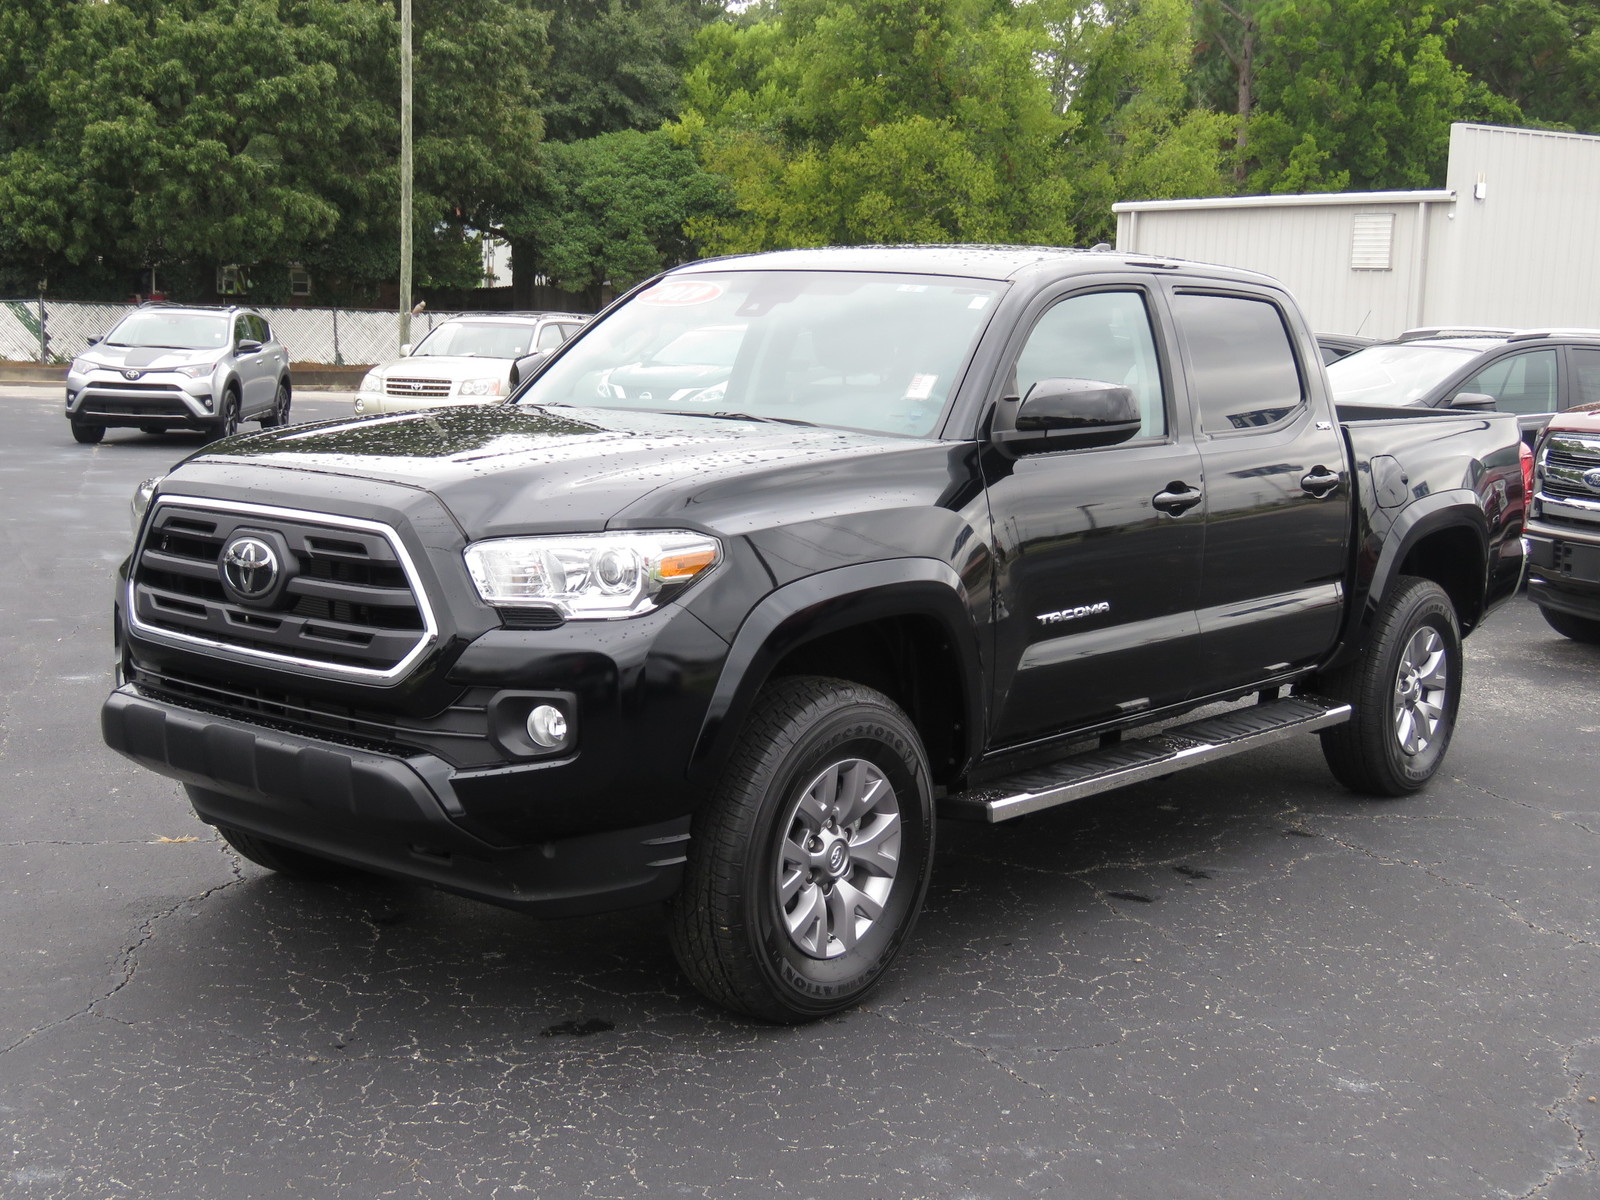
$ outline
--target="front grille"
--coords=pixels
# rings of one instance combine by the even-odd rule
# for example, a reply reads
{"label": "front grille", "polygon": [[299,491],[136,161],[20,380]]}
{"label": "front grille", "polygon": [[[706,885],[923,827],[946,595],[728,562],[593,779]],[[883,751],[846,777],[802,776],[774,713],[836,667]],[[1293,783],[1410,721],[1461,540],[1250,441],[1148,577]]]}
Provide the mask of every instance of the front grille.
{"label": "front grille", "polygon": [[1543,482],[1540,494],[1553,499],[1574,499],[1600,503],[1600,491],[1584,483],[1585,474],[1600,467],[1600,441],[1558,432],[1550,434],[1542,453]]}
{"label": "front grille", "polygon": [[183,389],[173,382],[159,382],[129,381],[118,378],[91,380],[85,387],[85,391],[101,391],[113,393],[154,393],[179,394]]}
{"label": "front grille", "polygon": [[85,393],[76,412],[80,416],[98,415],[109,416],[154,416],[188,418],[193,414],[181,399],[156,397],[123,397]]}
{"label": "front grille", "polygon": [[[325,668],[359,677],[392,678],[401,674],[434,636],[431,613],[394,531],[373,522],[247,504],[200,500],[158,501],[139,547],[131,577],[131,612],[137,629],[236,652],[249,657]],[[226,547],[243,535],[274,546],[283,580],[266,596],[255,601],[224,585],[223,558]]]}
{"label": "front grille", "polygon": [[417,397],[435,398],[449,396],[452,383],[446,379],[406,378],[391,378],[385,381],[385,392],[388,396],[404,398]]}

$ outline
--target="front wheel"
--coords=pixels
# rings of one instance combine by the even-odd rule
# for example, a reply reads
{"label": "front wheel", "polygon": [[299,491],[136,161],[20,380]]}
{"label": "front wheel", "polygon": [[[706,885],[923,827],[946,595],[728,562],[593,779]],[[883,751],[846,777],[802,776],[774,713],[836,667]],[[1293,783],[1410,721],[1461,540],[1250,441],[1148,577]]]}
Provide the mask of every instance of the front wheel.
{"label": "front wheel", "polygon": [[217,418],[210,426],[209,433],[210,440],[218,440],[232,436],[238,432],[240,416],[240,398],[238,392],[230,388],[223,396]]}
{"label": "front wheel", "polygon": [[272,408],[259,419],[260,427],[264,429],[281,427],[288,424],[291,402],[291,395],[288,380],[279,379]]}
{"label": "front wheel", "polygon": [[1600,644],[1600,620],[1583,617],[1555,609],[1541,607],[1540,612],[1547,624],[1555,631],[1565,637],[1577,641],[1590,644]]}
{"label": "front wheel", "polygon": [[106,426],[73,419],[70,423],[72,435],[76,442],[82,444],[96,444],[102,441]]}
{"label": "front wheel", "polygon": [[776,680],[760,697],[720,786],[694,820],[684,886],[673,901],[670,927],[674,952],[687,977],[709,998],[731,1009],[774,1022],[797,1022],[828,1015],[853,1005],[877,982],[907,939],[927,891],[935,826],[928,766],[919,736],[906,715],[884,695],[858,684],[818,676]]}
{"label": "front wheel", "polygon": [[1361,660],[1323,676],[1318,689],[1328,696],[1351,703],[1355,713],[1349,722],[1320,733],[1325,757],[1334,775],[1351,790],[1384,796],[1400,796],[1423,787],[1441,765],[1453,733],[1461,695],[1463,659],[1458,622],[1449,597],[1435,582],[1417,577],[1402,577],[1376,619],[1366,651]]}
{"label": "front wheel", "polygon": [[357,873],[354,868],[309,854],[231,826],[218,825],[217,831],[227,845],[243,858],[269,870],[292,878],[311,879],[334,879]]}

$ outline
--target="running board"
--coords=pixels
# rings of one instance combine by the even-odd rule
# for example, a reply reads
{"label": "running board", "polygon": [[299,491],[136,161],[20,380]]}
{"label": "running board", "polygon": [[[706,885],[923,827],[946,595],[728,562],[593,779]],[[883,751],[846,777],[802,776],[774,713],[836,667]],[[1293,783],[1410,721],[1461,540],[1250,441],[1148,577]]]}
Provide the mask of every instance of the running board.
{"label": "running board", "polygon": [[1299,695],[1260,703],[1165,729],[1152,735],[1081,753],[944,799],[940,804],[940,816],[999,822],[1212,761],[1347,721],[1352,713],[1351,705],[1311,695]]}

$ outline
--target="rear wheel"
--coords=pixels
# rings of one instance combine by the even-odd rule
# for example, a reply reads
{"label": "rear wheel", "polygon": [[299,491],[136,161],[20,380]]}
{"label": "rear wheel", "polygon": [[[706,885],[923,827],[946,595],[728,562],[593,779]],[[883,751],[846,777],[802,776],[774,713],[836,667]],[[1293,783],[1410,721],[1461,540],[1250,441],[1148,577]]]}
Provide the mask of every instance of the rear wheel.
{"label": "rear wheel", "polygon": [[105,426],[74,419],[70,422],[72,435],[75,441],[82,444],[96,444],[102,441],[105,433]]}
{"label": "rear wheel", "polygon": [[1435,582],[1417,577],[1402,577],[1378,616],[1364,658],[1322,678],[1319,691],[1352,704],[1355,713],[1349,722],[1320,733],[1326,759],[1336,778],[1355,791],[1394,797],[1421,789],[1439,768],[1451,739],[1459,705],[1463,663],[1459,628],[1451,600]]}
{"label": "rear wheel", "polygon": [[1559,610],[1541,607],[1540,612],[1547,624],[1558,633],[1570,639],[1591,644],[1600,644],[1600,620],[1582,617]]}
{"label": "rear wheel", "polygon": [[271,871],[291,877],[309,879],[331,879],[355,873],[355,869],[263,838],[231,826],[219,825],[217,829],[224,841],[240,856]]}
{"label": "rear wheel", "polygon": [[853,1005],[877,982],[905,942],[923,902],[931,866],[934,820],[928,766],[916,729],[892,701],[872,689],[837,679],[797,677],[779,680],[762,693],[717,792],[696,817],[684,887],[674,899],[670,926],[674,951],[686,975],[707,997],[731,1009],[777,1023],[818,1018]]}

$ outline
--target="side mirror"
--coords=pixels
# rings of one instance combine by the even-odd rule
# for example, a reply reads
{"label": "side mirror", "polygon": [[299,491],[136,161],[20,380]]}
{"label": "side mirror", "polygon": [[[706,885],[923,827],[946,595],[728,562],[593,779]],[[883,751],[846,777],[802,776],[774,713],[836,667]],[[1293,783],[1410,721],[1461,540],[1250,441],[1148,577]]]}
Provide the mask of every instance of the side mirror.
{"label": "side mirror", "polygon": [[1451,408],[1475,411],[1497,411],[1497,400],[1491,395],[1479,393],[1461,392],[1453,397],[1450,404]]}
{"label": "side mirror", "polygon": [[1009,396],[1001,400],[990,438],[1008,452],[1023,453],[1100,447],[1117,444],[1135,436],[1143,424],[1138,404],[1131,390],[1124,386],[1096,380],[1052,378],[1038,381],[1021,400]]}
{"label": "side mirror", "polygon": [[413,348],[411,342],[400,345],[399,352],[400,357],[409,357]]}
{"label": "side mirror", "polygon": [[548,358],[552,352],[548,349],[532,350],[532,352],[515,360],[510,373],[510,380],[513,386],[520,384]]}
{"label": "side mirror", "polygon": [[262,350],[264,344],[259,341],[249,338],[241,338],[237,344],[237,351],[241,354],[247,354],[256,353]]}
{"label": "side mirror", "polygon": [[101,337],[97,335],[95,336],[90,336],[85,339],[88,346],[93,346],[99,344]]}

